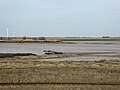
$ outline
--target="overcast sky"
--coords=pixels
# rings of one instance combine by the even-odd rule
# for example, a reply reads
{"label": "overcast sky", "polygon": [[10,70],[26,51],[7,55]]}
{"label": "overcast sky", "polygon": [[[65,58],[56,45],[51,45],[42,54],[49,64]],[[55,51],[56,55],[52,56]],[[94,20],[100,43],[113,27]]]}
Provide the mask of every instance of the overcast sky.
{"label": "overcast sky", "polygon": [[72,36],[72,37],[77,36],[75,37],[89,36],[93,37],[94,36],[107,36],[105,35],[112,36],[120,36],[120,0],[0,0],[0,37],[2,36],[6,36],[6,29],[8,26],[9,30],[9,36],[14,36],[14,31],[16,34],[16,36],[63,36],[67,37]]}

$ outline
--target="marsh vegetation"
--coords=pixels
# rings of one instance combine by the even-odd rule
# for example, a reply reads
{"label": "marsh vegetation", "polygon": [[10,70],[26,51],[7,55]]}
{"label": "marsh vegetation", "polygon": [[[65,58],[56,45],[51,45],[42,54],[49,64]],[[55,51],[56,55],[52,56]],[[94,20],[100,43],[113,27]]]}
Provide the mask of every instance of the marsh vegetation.
{"label": "marsh vegetation", "polygon": [[38,59],[39,60],[32,60],[28,59],[30,60],[4,60],[0,60],[0,89],[3,90],[7,90],[8,88],[20,90],[21,88],[24,90],[27,88],[31,88],[29,89],[31,90],[35,88],[36,90],[40,89],[49,90],[55,89],[56,90],[60,90],[61,88],[64,90],[75,89],[75,88],[79,90],[83,88],[84,89],[93,89],[91,90],[100,89],[104,90],[109,89],[113,90],[111,89],[119,90],[120,86],[120,62],[119,60],[113,61],[114,60],[105,61],[107,60],[97,61],[42,61]]}
{"label": "marsh vegetation", "polygon": [[[47,44],[26,43],[20,44],[22,43],[1,43],[0,46],[0,52],[4,52],[5,53],[0,53],[0,90],[27,90],[25,89],[34,90],[86,90],[119,90],[120,88],[120,54],[119,50],[120,48],[119,41],[88,41],[81,41],[79,42],[77,41],[78,44],[51,44],[45,43]],[[77,60],[72,59],[75,58],[78,57]],[[89,57],[87,61],[85,57]],[[21,52],[22,50],[22,53],[16,53],[17,52]],[[11,53],[7,52],[11,50]],[[95,57],[96,59],[92,58]],[[39,52],[41,51],[42,53]],[[31,52],[33,53],[28,53]],[[72,58],[71,60],[69,59]]]}

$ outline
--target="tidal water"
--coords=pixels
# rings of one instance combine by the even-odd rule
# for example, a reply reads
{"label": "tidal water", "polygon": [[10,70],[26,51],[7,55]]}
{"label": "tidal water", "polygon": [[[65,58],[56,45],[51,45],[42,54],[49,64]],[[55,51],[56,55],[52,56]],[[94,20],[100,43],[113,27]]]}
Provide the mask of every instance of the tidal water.
{"label": "tidal water", "polygon": [[120,41],[72,41],[78,44],[51,44],[53,43],[49,44],[51,43],[47,44],[35,43],[0,43],[0,53],[33,53],[39,55],[44,54],[44,52],[42,51],[47,50],[59,51],[64,52],[113,52],[117,55],[120,55]]}

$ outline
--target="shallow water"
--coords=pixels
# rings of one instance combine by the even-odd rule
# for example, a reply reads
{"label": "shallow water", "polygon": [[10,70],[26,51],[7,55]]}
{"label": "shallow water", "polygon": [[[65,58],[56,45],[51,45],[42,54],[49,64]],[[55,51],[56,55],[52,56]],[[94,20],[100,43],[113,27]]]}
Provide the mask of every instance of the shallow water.
{"label": "shallow water", "polygon": [[44,50],[52,50],[56,51],[69,52],[115,52],[116,55],[120,55],[120,41],[77,41],[74,43],[78,43],[76,44],[48,44],[32,43],[0,43],[0,53],[24,53],[22,52],[27,53],[25,52],[33,53],[39,55],[44,54],[43,51]]}

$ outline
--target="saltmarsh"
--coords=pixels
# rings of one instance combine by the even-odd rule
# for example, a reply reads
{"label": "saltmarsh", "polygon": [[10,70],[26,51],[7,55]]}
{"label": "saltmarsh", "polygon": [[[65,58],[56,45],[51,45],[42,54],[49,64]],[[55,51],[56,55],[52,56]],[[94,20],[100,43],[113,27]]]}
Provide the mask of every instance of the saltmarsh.
{"label": "saltmarsh", "polygon": [[0,90],[27,90],[25,89],[34,90],[97,90],[95,89],[104,90],[119,90],[120,86],[120,61],[118,60],[111,60],[91,61],[49,61],[45,61],[38,59],[31,60],[29,59],[21,60],[3,59],[5,60],[0,60]]}
{"label": "saltmarsh", "polygon": [[120,84],[120,61],[111,61],[113,60],[105,61],[106,60],[100,61],[62,61],[48,61],[28,60],[17,60],[13,61],[1,61],[0,64],[0,83],[67,83],[72,84],[76,83],[95,84],[118,84],[116,85]]}

